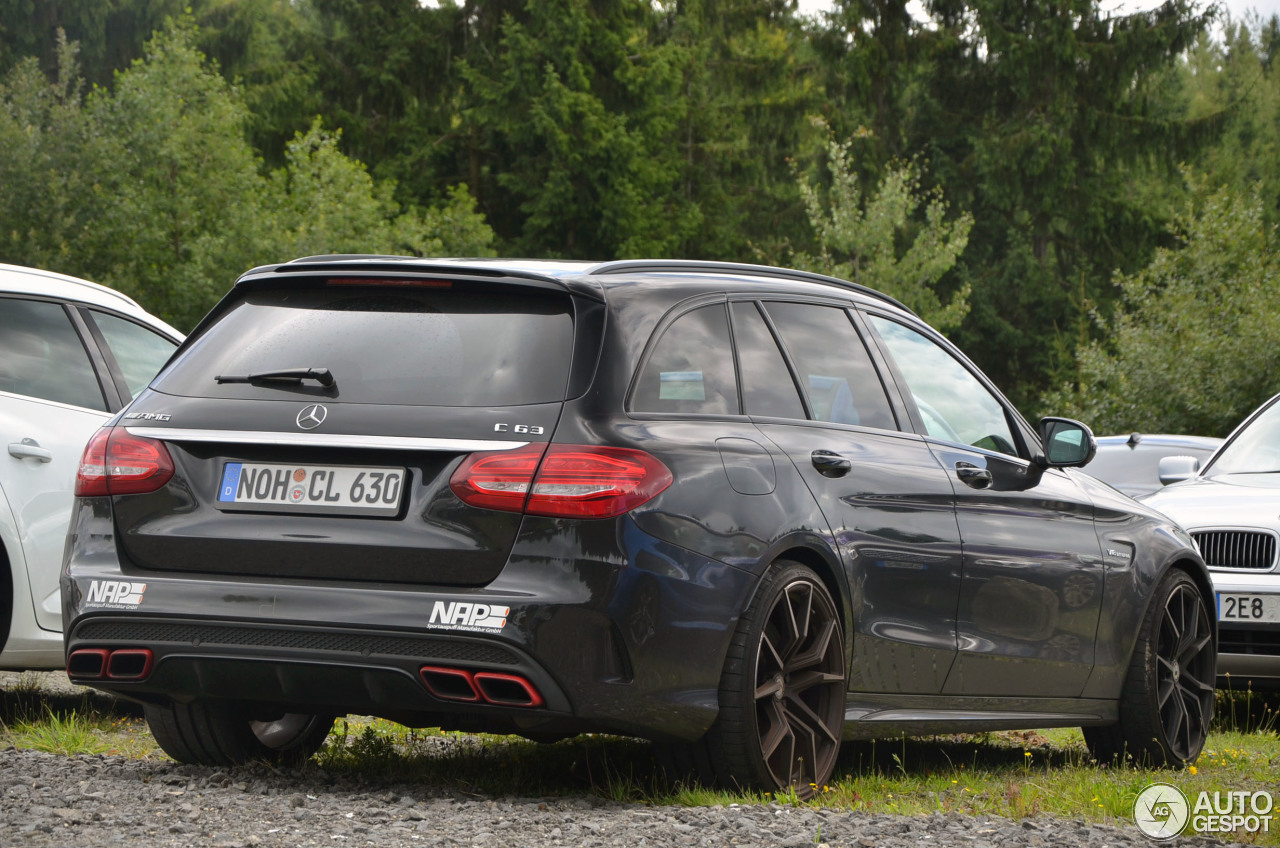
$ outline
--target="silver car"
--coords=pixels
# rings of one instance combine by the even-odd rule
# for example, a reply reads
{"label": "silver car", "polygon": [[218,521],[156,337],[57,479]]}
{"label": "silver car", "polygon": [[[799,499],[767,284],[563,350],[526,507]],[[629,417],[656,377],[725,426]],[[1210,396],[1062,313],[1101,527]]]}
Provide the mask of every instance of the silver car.
{"label": "silver car", "polygon": [[1280,689],[1280,563],[1276,554],[1280,535],[1280,395],[1276,395],[1244,421],[1202,470],[1193,457],[1167,457],[1160,462],[1159,474],[1166,487],[1141,500],[1173,518],[1190,532],[1211,571],[1220,623],[1219,687]]}
{"label": "silver car", "polygon": [[1160,490],[1163,485],[1158,474],[1158,462],[1169,456],[1194,457],[1203,465],[1226,440],[1220,438],[1177,434],[1147,434],[1135,432],[1127,435],[1102,436],[1097,438],[1098,449],[1094,458],[1087,467],[1087,473],[1111,485],[1130,497],[1136,498]]}

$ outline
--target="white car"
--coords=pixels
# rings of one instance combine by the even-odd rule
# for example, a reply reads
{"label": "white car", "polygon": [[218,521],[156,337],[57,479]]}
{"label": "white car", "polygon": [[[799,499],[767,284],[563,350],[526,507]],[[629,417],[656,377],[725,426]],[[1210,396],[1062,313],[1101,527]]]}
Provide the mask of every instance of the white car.
{"label": "white car", "polygon": [[1172,517],[1192,535],[1209,569],[1214,586],[1219,622],[1218,686],[1239,689],[1280,689],[1280,485],[1280,394],[1267,401],[1238,427],[1202,470],[1197,459],[1189,456],[1167,456],[1159,462],[1159,477],[1166,487],[1140,500]]}
{"label": "white car", "polygon": [[0,442],[5,452],[0,457],[0,669],[63,668],[64,664],[59,578],[79,461],[88,438],[147,385],[184,337],[177,330],[148,313],[129,297],[103,286],[64,275],[0,263]]}

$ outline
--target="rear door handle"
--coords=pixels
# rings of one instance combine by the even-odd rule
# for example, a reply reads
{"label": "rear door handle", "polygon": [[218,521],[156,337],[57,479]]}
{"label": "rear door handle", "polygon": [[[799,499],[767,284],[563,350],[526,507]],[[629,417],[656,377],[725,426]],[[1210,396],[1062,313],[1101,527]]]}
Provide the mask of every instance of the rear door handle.
{"label": "rear door handle", "polygon": [[960,461],[955,464],[956,474],[965,485],[977,489],[985,489],[990,487],[994,481],[990,471],[967,462]]}
{"label": "rear door handle", "polygon": [[34,458],[43,463],[51,462],[53,458],[52,452],[39,446],[38,442],[29,437],[24,439],[19,443],[9,443],[7,452],[12,456],[19,459]]}
{"label": "rear door handle", "polygon": [[851,470],[851,462],[837,453],[825,450],[816,450],[811,453],[811,460],[813,465],[822,476],[833,477],[842,477]]}

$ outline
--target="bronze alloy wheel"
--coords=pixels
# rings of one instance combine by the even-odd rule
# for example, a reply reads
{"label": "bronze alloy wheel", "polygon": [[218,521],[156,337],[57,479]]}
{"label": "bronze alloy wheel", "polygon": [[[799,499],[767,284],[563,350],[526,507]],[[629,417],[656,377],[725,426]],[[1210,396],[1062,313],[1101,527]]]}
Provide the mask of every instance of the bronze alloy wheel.
{"label": "bronze alloy wheel", "polygon": [[1196,587],[1188,583],[1179,583],[1165,602],[1156,647],[1156,695],[1160,718],[1171,753],[1179,760],[1188,761],[1196,756],[1204,742],[1213,712],[1215,672],[1216,667],[1211,627],[1203,599]]}
{"label": "bronze alloy wheel", "polygon": [[1131,759],[1141,765],[1180,768],[1194,762],[1205,744],[1213,714],[1216,667],[1216,648],[1206,595],[1186,571],[1171,568],[1160,581],[1146,610],[1119,700],[1118,721],[1106,726],[1084,726],[1085,742],[1098,762],[1109,763],[1118,759]]}
{"label": "bronze alloy wheel", "polygon": [[815,577],[801,576],[786,584],[773,596],[757,646],[755,669],[755,711],[760,754],[776,788],[792,786],[801,798],[814,794],[830,774],[839,751],[843,722],[845,685],[844,654],[837,611],[826,591]]}

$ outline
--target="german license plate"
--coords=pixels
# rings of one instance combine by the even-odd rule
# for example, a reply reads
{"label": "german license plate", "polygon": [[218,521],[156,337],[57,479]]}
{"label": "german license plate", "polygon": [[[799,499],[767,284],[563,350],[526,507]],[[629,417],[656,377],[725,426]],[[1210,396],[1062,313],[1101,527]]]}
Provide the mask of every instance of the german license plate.
{"label": "german license plate", "polygon": [[217,499],[218,508],[302,513],[355,514],[373,516],[386,516],[398,513],[406,476],[405,468],[384,467],[322,466],[227,462],[224,467]]}
{"label": "german license plate", "polygon": [[1218,593],[1218,620],[1225,622],[1280,623],[1280,595],[1267,595],[1232,593]]}

